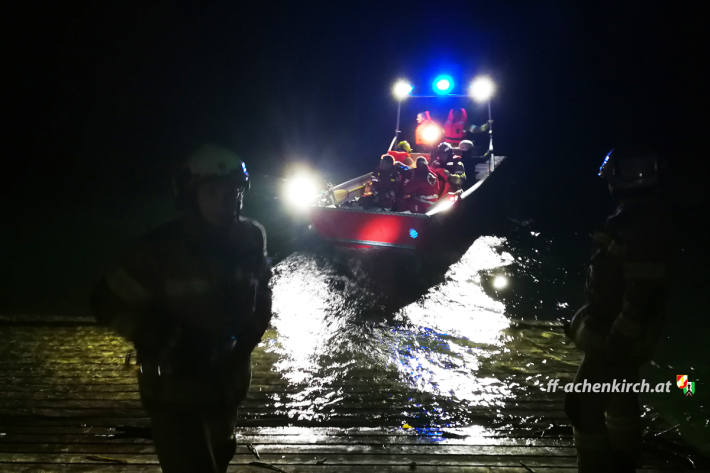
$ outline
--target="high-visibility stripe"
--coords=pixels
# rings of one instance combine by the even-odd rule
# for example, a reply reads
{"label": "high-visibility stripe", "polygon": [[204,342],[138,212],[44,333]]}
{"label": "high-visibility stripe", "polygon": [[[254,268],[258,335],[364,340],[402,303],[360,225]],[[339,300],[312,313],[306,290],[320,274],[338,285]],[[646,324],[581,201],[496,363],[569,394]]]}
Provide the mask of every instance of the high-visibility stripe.
{"label": "high-visibility stripe", "polygon": [[210,288],[210,284],[209,281],[202,279],[191,279],[187,280],[166,280],[164,284],[166,295],[169,297],[179,297],[204,294],[208,292]]}
{"label": "high-visibility stripe", "polygon": [[579,348],[586,352],[592,351],[596,352],[605,351],[607,347],[605,336],[602,335],[593,330],[589,329],[586,324],[586,319],[582,319],[572,335],[574,341]]}
{"label": "high-visibility stripe", "polygon": [[634,339],[639,337],[643,334],[642,326],[623,312],[614,320],[612,331],[626,336]]}
{"label": "high-visibility stripe", "polygon": [[626,247],[623,245],[613,240],[608,244],[607,249],[608,253],[613,255],[616,256],[621,257],[625,255],[626,251]]}
{"label": "high-visibility stripe", "polygon": [[631,458],[637,457],[641,446],[641,428],[640,421],[638,417],[612,415],[605,413],[605,422],[609,438],[610,445],[613,450],[625,452]]}
{"label": "high-visibility stripe", "polygon": [[575,444],[578,449],[583,449],[587,451],[592,450],[596,450],[600,452],[605,452],[609,451],[609,440],[606,434],[597,432],[593,433],[587,433],[581,431],[575,427],[573,427],[573,431]]}
{"label": "high-visibility stripe", "polygon": [[385,242],[368,240],[346,239],[333,239],[331,240],[339,243],[352,244],[357,244],[364,245],[386,247],[391,248],[412,249],[416,249],[415,245],[411,245],[391,243]]}
{"label": "high-visibility stripe", "polygon": [[605,415],[605,422],[607,429],[619,432],[634,432],[639,430],[640,422],[637,416],[626,416],[611,414],[607,412]]}
{"label": "high-visibility stripe", "polygon": [[106,275],[106,281],[109,288],[115,295],[127,302],[132,303],[143,303],[149,300],[151,296],[149,291],[142,286],[138,281],[131,276],[122,268],[119,269]]}
{"label": "high-visibility stripe", "polygon": [[431,195],[419,195],[415,197],[415,200],[417,200],[421,202],[430,204],[435,202],[437,201],[439,196],[437,194],[433,194]]}
{"label": "high-visibility stripe", "polygon": [[624,264],[624,277],[631,280],[636,279],[649,280],[660,279],[665,276],[665,265],[659,262],[647,261],[638,261],[634,262],[629,262]]}

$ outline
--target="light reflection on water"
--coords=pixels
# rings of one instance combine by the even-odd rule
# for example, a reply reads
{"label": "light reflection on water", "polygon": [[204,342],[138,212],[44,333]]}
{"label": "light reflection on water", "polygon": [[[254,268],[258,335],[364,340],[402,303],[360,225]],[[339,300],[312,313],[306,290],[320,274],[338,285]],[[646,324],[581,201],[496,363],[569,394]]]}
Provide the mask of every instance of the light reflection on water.
{"label": "light reflection on water", "polygon": [[278,334],[266,348],[279,356],[274,368],[282,377],[297,388],[288,401],[278,403],[299,419],[323,420],[332,415],[339,415],[349,406],[362,408],[374,403],[388,402],[402,411],[393,414],[405,419],[420,419],[423,424],[451,425],[465,423],[475,408],[500,406],[512,396],[510,380],[492,368],[499,368],[492,358],[504,353],[510,338],[506,331],[510,325],[503,303],[492,298],[484,289],[480,274],[503,268],[514,261],[513,256],[501,249],[505,239],[486,236],[477,239],[461,258],[448,269],[443,281],[422,294],[413,302],[392,313],[381,302],[381,298],[356,270],[354,275],[338,269],[328,258],[304,253],[294,253],[276,266],[272,284],[274,292],[274,327]]}

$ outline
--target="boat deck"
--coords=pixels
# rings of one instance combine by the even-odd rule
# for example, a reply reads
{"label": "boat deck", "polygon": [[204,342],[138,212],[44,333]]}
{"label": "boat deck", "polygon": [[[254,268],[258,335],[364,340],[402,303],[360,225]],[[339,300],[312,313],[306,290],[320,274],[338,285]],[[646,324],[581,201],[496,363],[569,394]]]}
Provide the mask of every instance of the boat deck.
{"label": "boat deck", "polygon": [[[417,402],[416,394],[393,387],[350,381],[341,388],[359,402],[343,401],[324,419],[308,415],[311,406],[293,401],[293,387],[275,371],[276,355],[260,347],[255,351],[253,385],[240,413],[239,446],[228,471],[257,472],[461,472],[556,473],[577,471],[570,427],[562,409],[562,394],[537,393],[524,398],[507,399],[497,407],[471,406],[471,415],[480,422],[466,427],[434,428],[410,426],[404,421],[408,403]],[[136,365],[125,356],[132,350],[126,342],[83,317],[30,318],[26,317],[0,317],[0,338],[5,342],[0,348],[0,472],[160,472],[149,431],[149,421],[141,407],[136,382]],[[643,471],[690,471],[690,464],[672,453],[646,450]],[[563,348],[564,360],[547,364],[549,375],[569,379],[580,356],[569,346]],[[538,367],[545,348],[532,346],[524,359]],[[560,328],[550,325],[537,329],[556,344],[561,338]],[[531,376],[521,360],[519,371],[509,372],[523,383]]]}

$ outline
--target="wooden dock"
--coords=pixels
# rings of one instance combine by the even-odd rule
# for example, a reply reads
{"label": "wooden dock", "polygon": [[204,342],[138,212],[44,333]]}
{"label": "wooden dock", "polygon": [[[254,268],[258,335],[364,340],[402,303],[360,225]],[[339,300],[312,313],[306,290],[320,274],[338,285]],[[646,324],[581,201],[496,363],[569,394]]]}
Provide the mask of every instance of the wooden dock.
{"label": "wooden dock", "polygon": [[[417,424],[410,405],[425,402],[426,398],[397,386],[354,379],[342,386],[342,400],[329,406],[327,416],[301,415],[313,408],[299,400],[295,387],[284,380],[274,368],[277,356],[261,347],[254,353],[254,374],[250,393],[241,410],[237,451],[228,470],[236,472],[470,472],[547,473],[575,471],[576,456],[567,419],[562,410],[562,393],[542,393],[527,397],[504,399],[498,404],[470,406],[471,425],[447,427]],[[0,317],[0,391],[0,472],[160,472],[150,435],[149,421],[141,407],[135,378],[136,365],[125,360],[132,346],[84,318],[56,318]],[[691,471],[690,464],[671,452],[644,451],[644,471]],[[567,345],[564,359],[547,365],[555,376],[570,379],[580,355]],[[519,369],[507,373],[523,385],[533,376],[521,361]],[[540,344],[525,357],[526,363],[537,364],[545,355],[546,347]],[[559,327],[550,326],[544,329],[553,344],[563,339]]]}

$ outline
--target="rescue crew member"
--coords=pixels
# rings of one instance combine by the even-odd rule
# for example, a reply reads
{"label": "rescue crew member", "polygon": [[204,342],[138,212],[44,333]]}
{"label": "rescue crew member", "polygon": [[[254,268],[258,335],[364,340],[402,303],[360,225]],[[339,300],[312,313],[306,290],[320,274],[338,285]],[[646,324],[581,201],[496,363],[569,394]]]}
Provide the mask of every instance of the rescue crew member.
{"label": "rescue crew member", "polygon": [[140,368],[138,377],[141,400],[151,418],[154,443],[163,472],[225,472],[237,446],[233,435],[238,404],[246,396],[251,376],[250,355],[268,326],[271,315],[270,268],[267,260],[265,231],[261,225],[240,215],[243,196],[249,187],[249,176],[245,165],[231,151],[215,146],[203,146],[188,159],[174,181],[176,203],[182,214],[180,218],[162,225],[145,235],[118,268],[108,273],[97,286],[92,297],[92,304],[96,318],[134,343]]}
{"label": "rescue crew member", "polygon": [[[470,140],[478,146],[479,148],[485,144],[486,148],[485,149],[479,149],[477,154],[487,158],[490,153],[490,149],[487,147],[490,142],[490,133],[493,122],[494,121],[490,120],[480,126],[473,124],[467,129],[465,134],[466,138]],[[489,134],[489,140],[482,140],[474,139],[474,137],[482,135],[483,134]]]}
{"label": "rescue crew member", "polygon": [[444,163],[448,162],[453,158],[454,154],[453,148],[450,143],[446,142],[440,142],[431,154],[431,167],[443,167]]}
{"label": "rescue crew member", "polygon": [[399,150],[403,151],[407,153],[411,153],[412,152],[412,148],[409,142],[405,140],[401,140],[397,145],[398,150]]}
{"label": "rescue crew member", "polygon": [[465,167],[460,156],[454,155],[452,160],[446,162],[443,168],[446,174],[446,184],[442,191],[442,195],[451,192],[457,192],[463,189],[466,181],[466,176]]}
{"label": "rescue crew member", "polygon": [[[669,211],[663,201],[659,184],[660,157],[652,151],[633,148],[614,150],[608,154],[598,174],[607,180],[610,192],[619,202],[618,208],[607,220],[604,230],[592,236],[598,248],[591,258],[586,284],[586,303],[575,313],[567,332],[577,346],[584,351],[584,357],[575,378],[574,382],[634,382],[638,380],[640,366],[649,360],[662,325],[666,270],[665,256],[669,247]],[[564,409],[572,422],[580,472],[634,472],[640,449],[640,412],[637,393],[567,393]]]}
{"label": "rescue crew member", "polygon": [[448,115],[446,122],[444,124],[444,141],[451,144],[451,145],[458,146],[461,141],[464,137],[465,130],[465,126],[467,119],[467,112],[463,107],[458,109],[450,109]]}
{"label": "rescue crew member", "polygon": [[415,143],[419,152],[427,152],[432,149],[435,143],[439,142],[441,138],[442,132],[441,126],[432,119],[429,111],[425,111],[417,114],[417,122],[418,124],[415,130]]}
{"label": "rescue crew member", "polygon": [[410,145],[407,141],[400,141],[397,145],[397,149],[388,151],[388,154],[392,155],[396,161],[401,162],[399,163],[404,163],[406,159],[410,156],[412,149]]}
{"label": "rescue crew member", "polygon": [[478,160],[474,156],[474,143],[470,140],[463,140],[459,143],[458,150],[455,150],[461,157],[462,164],[469,169],[474,169],[475,165]]}
{"label": "rescue crew member", "polygon": [[440,195],[461,190],[465,182],[466,177],[464,165],[460,156],[455,155],[452,146],[447,142],[440,143],[432,154],[432,164],[429,169],[436,175],[440,182],[440,186],[441,190]]}
{"label": "rescue crew member", "polygon": [[469,140],[462,140],[459,144],[457,150],[459,154],[465,162],[470,162],[473,158],[474,145],[473,141]]}
{"label": "rescue crew member", "polygon": [[416,167],[413,171],[413,175],[411,179],[403,185],[402,195],[397,207],[400,210],[407,210],[416,213],[426,213],[439,198],[440,188],[436,175],[430,171],[426,158],[420,156],[416,161]]}
{"label": "rescue crew member", "polygon": [[395,161],[394,157],[390,154],[382,154],[378,167],[373,176],[369,195],[361,197],[359,201],[363,208],[371,208],[376,206],[387,209],[392,209],[396,202],[397,195],[401,185],[402,179],[401,174],[395,165],[404,166],[403,164]]}

